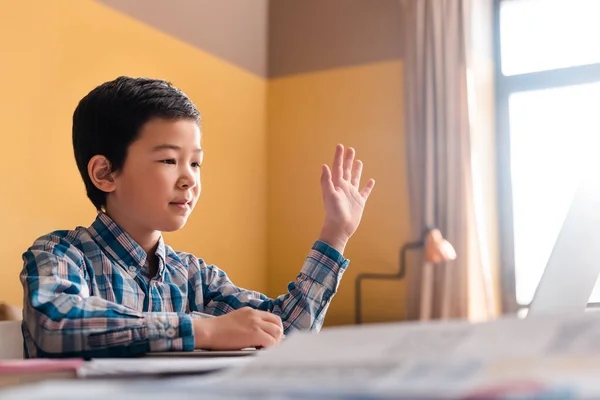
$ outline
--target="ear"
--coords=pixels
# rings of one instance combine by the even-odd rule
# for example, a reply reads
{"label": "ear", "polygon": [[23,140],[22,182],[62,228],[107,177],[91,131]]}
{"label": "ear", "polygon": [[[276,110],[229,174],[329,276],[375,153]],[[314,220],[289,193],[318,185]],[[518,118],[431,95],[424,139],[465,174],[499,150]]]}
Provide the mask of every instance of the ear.
{"label": "ear", "polygon": [[100,190],[107,193],[113,192],[116,188],[111,163],[105,156],[100,155],[96,155],[91,158],[88,164],[88,174],[93,184]]}

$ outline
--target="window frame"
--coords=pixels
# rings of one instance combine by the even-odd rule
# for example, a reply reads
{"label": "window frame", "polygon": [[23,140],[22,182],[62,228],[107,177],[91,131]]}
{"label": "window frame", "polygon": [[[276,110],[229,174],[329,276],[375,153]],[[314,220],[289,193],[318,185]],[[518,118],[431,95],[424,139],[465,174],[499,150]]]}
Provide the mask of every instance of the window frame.
{"label": "window frame", "polygon": [[[582,84],[600,82],[600,63],[512,75],[507,76],[502,73],[502,64],[500,24],[500,11],[501,3],[507,1],[527,1],[525,0],[493,0],[493,48],[495,83],[495,127],[496,133],[495,137],[498,213],[499,245],[501,304],[502,313],[514,314],[520,310],[528,308],[528,305],[517,303],[516,292],[516,278],[514,246],[513,207],[511,174],[509,112],[509,97],[514,93],[526,91],[549,89]],[[600,308],[600,303],[589,303],[588,308]]]}

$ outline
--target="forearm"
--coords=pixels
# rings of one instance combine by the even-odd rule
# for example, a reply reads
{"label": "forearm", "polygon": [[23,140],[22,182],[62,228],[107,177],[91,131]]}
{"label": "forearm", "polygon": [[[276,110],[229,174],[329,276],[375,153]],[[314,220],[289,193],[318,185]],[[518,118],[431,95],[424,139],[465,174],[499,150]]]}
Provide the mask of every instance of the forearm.
{"label": "forearm", "polygon": [[286,334],[294,330],[312,330],[317,331],[321,329],[326,312],[333,297],[337,291],[340,281],[349,261],[345,259],[338,250],[327,243],[317,241],[309,253],[301,270],[295,281],[288,286],[289,294],[282,296],[281,316]]}
{"label": "forearm", "polygon": [[133,356],[151,351],[192,350],[194,341],[191,320],[188,315],[175,313],[141,313],[96,297],[91,297],[75,303],[69,308],[63,305],[71,300],[60,294],[51,304],[47,303],[36,307],[30,304],[25,309],[25,324],[34,346],[33,356],[56,357],[106,357]]}
{"label": "forearm", "polygon": [[323,226],[319,236],[318,240],[327,244],[338,251],[342,256],[348,241],[348,238],[338,232],[334,229],[327,226]]}
{"label": "forearm", "polygon": [[215,316],[222,315],[230,311],[244,307],[251,307],[259,310],[268,311],[280,317],[286,334],[294,330],[319,330],[322,324],[326,310],[333,296],[336,292],[341,278],[345,269],[349,262],[335,249],[323,242],[316,242],[307,257],[302,268],[295,281],[288,284],[288,292],[274,299],[270,299],[260,293],[242,289],[232,284],[224,273],[213,266],[208,266],[203,269],[209,291],[206,297],[210,299],[204,304],[200,305],[196,304],[196,309]]}

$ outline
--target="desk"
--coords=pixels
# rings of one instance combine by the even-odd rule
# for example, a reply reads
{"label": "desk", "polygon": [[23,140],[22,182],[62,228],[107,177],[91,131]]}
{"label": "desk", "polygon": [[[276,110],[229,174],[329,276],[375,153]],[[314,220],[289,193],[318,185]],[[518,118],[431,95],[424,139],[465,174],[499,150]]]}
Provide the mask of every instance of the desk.
{"label": "desk", "polygon": [[220,387],[214,383],[220,382],[228,371],[245,366],[251,361],[252,357],[218,357],[214,358],[202,357],[169,357],[145,357],[128,359],[99,359],[86,362],[78,371],[79,379],[68,379],[48,380],[0,389],[0,400],[17,399],[23,400],[44,398],[44,400],[95,399],[109,400],[125,399],[129,400],[140,397],[166,400],[182,394],[184,399],[186,395],[197,394],[199,389],[211,384],[214,391]]}
{"label": "desk", "polygon": [[[187,376],[158,376],[122,379],[94,379],[47,382],[26,387],[19,387],[0,393],[1,400],[27,400],[35,398],[66,400],[83,398],[109,400],[141,398],[166,400],[205,397],[213,399],[285,399],[308,398],[331,399],[383,399],[420,398],[437,399],[460,398],[506,398],[553,399],[600,398],[600,347],[597,343],[600,336],[600,319],[596,313],[583,313],[575,315],[540,316],[523,320],[516,318],[504,318],[486,323],[472,324],[465,321],[440,321],[429,323],[376,324],[357,327],[339,327],[323,329],[320,334],[296,332],[278,347],[259,352],[256,357],[241,357],[233,361],[248,364],[219,370],[210,374]],[[201,358],[187,360],[206,360]]]}

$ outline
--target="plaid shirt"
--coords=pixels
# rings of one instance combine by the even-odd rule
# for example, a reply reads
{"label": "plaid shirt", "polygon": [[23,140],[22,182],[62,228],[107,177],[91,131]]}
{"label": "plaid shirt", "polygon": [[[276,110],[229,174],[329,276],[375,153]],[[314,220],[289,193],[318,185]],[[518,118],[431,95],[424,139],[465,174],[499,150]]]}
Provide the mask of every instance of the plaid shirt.
{"label": "plaid shirt", "polygon": [[296,279],[288,285],[288,293],[272,300],[262,294],[235,286],[223,271],[187,253],[174,251],[160,239],[157,249],[158,271],[156,277],[149,277],[146,253],[137,243],[104,213],[100,213],[90,228],[80,227],[71,231],[57,231],[40,238],[23,254],[24,266],[20,276],[24,289],[24,319],[22,324],[26,357],[104,357],[129,356],[154,351],[171,351],[192,350],[194,346],[192,320],[197,312],[218,316],[246,306],[271,312],[281,317],[286,334],[294,330],[319,330],[332,297],[335,293],[348,262],[334,249],[322,242],[316,241]]}

